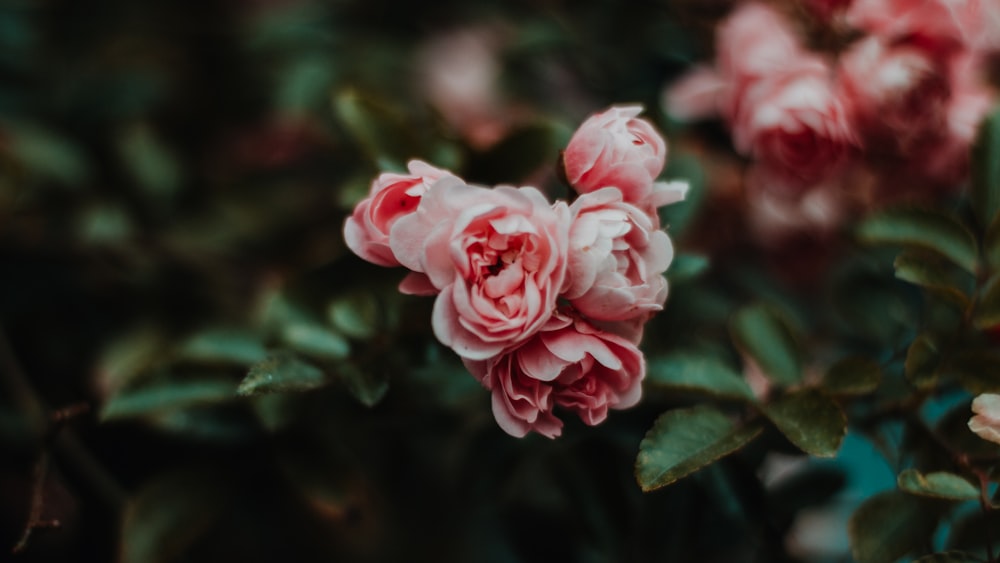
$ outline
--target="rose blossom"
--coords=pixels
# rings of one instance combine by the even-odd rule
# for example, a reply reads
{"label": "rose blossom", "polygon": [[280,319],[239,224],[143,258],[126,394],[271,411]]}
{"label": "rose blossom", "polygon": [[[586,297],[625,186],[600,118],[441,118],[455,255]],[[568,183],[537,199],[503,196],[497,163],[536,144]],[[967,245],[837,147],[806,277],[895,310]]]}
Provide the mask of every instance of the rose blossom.
{"label": "rose blossom", "polygon": [[1000,394],[982,393],[973,400],[972,406],[972,410],[975,415],[969,420],[968,425],[971,431],[986,440],[1000,444]]}
{"label": "rose blossom", "polygon": [[599,330],[578,319],[574,320],[560,315],[553,318],[544,329],[520,347],[483,361],[466,361],[467,368],[492,392],[493,413],[500,427],[509,434],[520,438],[532,430],[552,439],[561,434],[562,422],[552,411],[556,406],[575,412],[587,425],[596,425],[605,419],[609,409],[623,409],[637,404],[641,394],[641,381],[645,374],[645,361],[637,347],[623,338]]}
{"label": "rose blossom", "polygon": [[551,206],[536,188],[500,186],[492,189],[468,185],[454,177],[441,179],[422,199],[416,212],[399,219],[393,226],[390,235],[391,249],[402,265],[427,276],[427,281],[440,292],[434,305],[432,323],[436,337],[464,358],[481,361],[523,341],[539,330],[552,314],[565,279],[570,212],[564,201]]}
{"label": "rose blossom", "polygon": [[628,202],[642,202],[649,196],[655,179],[663,169],[667,151],[666,142],[648,121],[636,117],[642,112],[642,106],[613,106],[604,112],[591,116],[576,130],[563,154],[562,160],[567,180],[579,194],[586,193],[610,186],[619,188]]}
{"label": "rose blossom", "polygon": [[845,15],[846,22],[853,27],[881,37],[890,42],[903,41],[917,43],[943,56],[953,51],[964,43],[966,34],[962,28],[961,14],[962,10],[955,11],[955,6],[968,0],[884,0],[853,0]]}
{"label": "rose blossom", "polygon": [[568,286],[563,295],[582,314],[593,319],[607,321],[624,320],[661,309],[667,295],[667,281],[663,275],[672,260],[674,250],[666,233],[657,229],[653,221],[645,211],[624,201],[621,192],[615,188],[604,188],[582,195],[571,207],[574,216],[569,235]]}
{"label": "rose blossom", "polygon": [[881,37],[871,36],[858,42],[840,59],[839,78],[845,99],[850,105],[856,125],[872,142],[873,147],[894,147],[905,154],[912,145],[928,135],[940,132],[945,126],[947,109],[951,93],[947,61],[933,56],[932,52],[908,43],[887,44]]}
{"label": "rose blossom", "polygon": [[452,174],[418,160],[413,160],[408,163],[409,174],[383,173],[376,178],[371,185],[369,196],[357,204],[352,215],[345,222],[344,235],[347,246],[360,257],[370,262],[383,266],[396,266],[401,263],[394,255],[389,244],[389,235],[392,225],[402,217],[415,211],[422,197],[434,182]]}
{"label": "rose blossom", "polygon": [[748,87],[739,103],[739,111],[732,125],[734,144],[739,152],[753,157],[757,162],[757,177],[766,177],[771,189],[788,192],[795,192],[815,185],[831,177],[847,163],[856,142],[849,122],[846,108],[834,91],[830,73],[825,64],[814,64],[819,60],[811,58],[800,65],[791,60],[788,72],[759,80]]}

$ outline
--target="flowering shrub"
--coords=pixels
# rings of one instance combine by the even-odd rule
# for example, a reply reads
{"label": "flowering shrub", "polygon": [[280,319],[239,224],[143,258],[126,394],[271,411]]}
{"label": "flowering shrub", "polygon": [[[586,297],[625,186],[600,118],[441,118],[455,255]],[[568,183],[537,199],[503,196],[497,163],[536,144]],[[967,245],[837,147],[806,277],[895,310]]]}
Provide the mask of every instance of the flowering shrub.
{"label": "flowering shrub", "polygon": [[597,1],[384,3],[377,0],[206,1],[195,10],[164,0],[51,1],[0,5],[0,362],[0,538],[3,561],[246,562],[854,561],[995,563],[1000,552],[1000,413],[1000,3],[995,0],[672,0],[613,6]]}
{"label": "flowering shrub", "polygon": [[662,308],[668,292],[664,276],[673,256],[670,239],[658,226],[657,206],[679,200],[687,187],[677,183],[654,187],[666,159],[666,142],[647,121],[637,118],[641,107],[613,107],[588,119],[575,133],[563,155],[566,176],[574,190],[582,194],[571,207],[561,200],[551,205],[537,188],[501,186],[490,188],[469,185],[457,177],[416,160],[409,164],[410,176],[382,174],[345,224],[345,237],[350,248],[362,258],[380,265],[402,264],[412,271],[401,287],[404,292],[436,295],[432,324],[437,339],[460,355],[482,384],[493,392],[493,413],[501,427],[511,435],[522,436],[532,430],[554,439],[563,426],[552,412],[556,405],[575,411],[590,426],[603,421],[609,408],[627,408],[638,401],[645,372],[644,360],[637,348],[644,320]]}

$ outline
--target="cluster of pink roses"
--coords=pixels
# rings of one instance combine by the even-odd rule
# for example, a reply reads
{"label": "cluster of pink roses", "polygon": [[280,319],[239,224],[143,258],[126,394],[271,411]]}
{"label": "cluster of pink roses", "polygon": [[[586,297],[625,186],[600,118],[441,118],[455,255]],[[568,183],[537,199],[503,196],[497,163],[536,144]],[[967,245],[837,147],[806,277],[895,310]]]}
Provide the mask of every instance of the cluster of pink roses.
{"label": "cluster of pink roses", "polygon": [[824,45],[805,46],[805,32],[796,33],[794,21],[767,4],[752,2],[742,4],[718,27],[715,66],[697,68],[667,91],[667,110],[681,118],[692,119],[719,115],[729,124],[736,150],[752,159],[751,186],[782,194],[800,194],[804,189],[836,184],[861,163],[887,183],[902,183],[898,172],[905,171],[908,180],[953,187],[966,176],[968,150],[978,124],[995,98],[984,77],[987,60],[1000,49],[1000,3],[995,0],[811,0],[813,23],[825,31],[812,35],[833,38]]}
{"label": "cluster of pink roses", "polygon": [[556,406],[576,413],[587,425],[601,422],[610,410],[634,406],[640,396],[646,361],[637,347],[645,321],[662,307],[668,293],[664,274],[674,255],[670,240],[660,226],[656,208],[682,199],[688,186],[680,182],[655,182],[665,163],[667,144],[648,122],[638,118],[641,106],[613,107],[581,124],[563,154],[564,174],[579,196],[571,205],[561,200],[551,204],[537,188],[502,186],[490,188],[469,184],[451,173],[418,161],[409,162],[409,174],[382,174],[373,182],[369,196],[358,204],[343,228],[348,247],[365,260],[384,266],[404,266],[411,271],[399,286],[403,293],[436,296],[431,322],[435,336],[461,357],[469,370],[492,394],[493,413],[501,428],[515,437],[534,431],[552,438],[559,435],[563,424],[552,412]]}

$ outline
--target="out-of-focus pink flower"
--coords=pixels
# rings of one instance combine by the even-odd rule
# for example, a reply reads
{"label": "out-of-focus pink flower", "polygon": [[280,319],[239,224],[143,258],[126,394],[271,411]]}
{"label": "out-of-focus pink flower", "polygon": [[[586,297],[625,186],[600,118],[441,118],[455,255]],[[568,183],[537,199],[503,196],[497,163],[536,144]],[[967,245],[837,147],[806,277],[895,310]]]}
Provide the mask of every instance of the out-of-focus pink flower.
{"label": "out-of-focus pink flower", "polygon": [[567,180],[578,193],[587,193],[606,187],[618,187],[627,202],[643,203],[652,192],[654,181],[663,169],[667,153],[667,143],[648,121],[636,117],[642,112],[642,106],[613,106],[604,112],[591,116],[575,132],[563,154],[563,164]]}
{"label": "out-of-focus pink flower", "polygon": [[977,58],[970,52],[954,59],[951,68],[951,96],[945,111],[944,123],[938,134],[918,149],[912,160],[915,164],[914,172],[944,186],[958,186],[968,176],[969,152],[980,124],[996,101],[996,93],[985,84],[977,66]]}
{"label": "out-of-focus pink flower", "polygon": [[645,360],[634,344],[618,336],[601,331],[580,320],[573,320],[560,315],[552,318],[545,329],[519,347],[483,361],[466,361],[466,366],[492,393],[493,413],[500,427],[509,434],[519,437],[533,431],[553,439],[561,434],[562,423],[552,411],[558,407],[574,412],[588,425],[595,425],[605,420],[609,409],[623,409],[635,405],[641,396],[641,382],[645,374]]}
{"label": "out-of-focus pink flower", "polygon": [[740,110],[731,128],[736,149],[756,160],[757,171],[775,191],[794,192],[817,185],[839,172],[849,160],[856,142],[845,106],[834,90],[830,74],[825,65],[808,64],[792,68],[789,72],[756,81],[746,91],[740,102]]}
{"label": "out-of-focus pink flower", "polygon": [[434,306],[432,324],[437,338],[465,359],[483,360],[522,342],[540,329],[553,313],[565,280],[570,212],[564,201],[551,206],[537,189],[500,186],[492,189],[468,185],[453,176],[439,181],[425,194],[416,212],[399,219],[393,226],[390,235],[391,250],[401,264],[416,272],[425,274],[429,283],[440,291]]}
{"label": "out-of-focus pink flower", "polygon": [[873,152],[889,150],[906,155],[915,144],[931,135],[938,134],[945,126],[952,91],[947,60],[936,57],[926,50],[909,43],[889,44],[879,36],[869,36],[856,43],[841,57],[838,77],[845,103],[849,105],[856,126],[866,140],[866,150]]}
{"label": "out-of-focus pink flower", "polygon": [[972,410],[975,415],[969,420],[968,425],[970,430],[982,438],[989,441],[1000,444],[1000,394],[983,393],[976,397],[973,401],[972,406]]}
{"label": "out-of-focus pink flower", "polygon": [[434,182],[452,174],[418,160],[408,162],[409,174],[383,173],[376,178],[371,185],[369,196],[357,204],[353,213],[345,222],[344,235],[347,246],[359,256],[368,261],[383,266],[396,266],[401,263],[394,255],[389,244],[389,235],[392,225],[402,217],[415,211],[423,196]]}
{"label": "out-of-focus pink flower", "polygon": [[498,30],[487,27],[470,27],[437,36],[422,48],[417,58],[416,74],[422,89],[430,102],[450,126],[464,136],[474,146],[485,149],[500,140],[511,123],[498,94],[501,90],[498,85],[500,74],[499,52],[502,46],[501,35]]}
{"label": "out-of-focus pink flower", "polygon": [[830,22],[844,13],[851,4],[853,0],[806,0],[807,6],[817,18],[824,22]]}
{"label": "out-of-focus pink flower", "polygon": [[881,37],[886,41],[892,43],[902,41],[917,43],[933,51],[939,55],[943,55],[960,48],[966,41],[966,32],[962,29],[963,25],[959,18],[962,10],[957,10],[957,4],[968,0],[882,0],[853,0],[845,16],[847,23],[853,27]]}
{"label": "out-of-focus pink flower", "polygon": [[568,282],[564,295],[582,314],[596,320],[613,321],[624,320],[660,310],[667,296],[667,279],[663,276],[673,257],[673,249],[667,233],[657,229],[653,221],[645,211],[624,201],[621,192],[615,188],[605,188],[582,195],[571,208],[574,217],[569,237]]}
{"label": "out-of-focus pink flower", "polygon": [[718,28],[716,37],[717,69],[728,90],[722,94],[720,112],[725,119],[734,120],[745,97],[745,90],[760,80],[789,73],[790,66],[799,67],[814,60],[806,56],[798,37],[785,17],[766,4],[750,2],[739,6]]}
{"label": "out-of-focus pink flower", "polygon": [[723,104],[723,96],[728,93],[728,82],[713,68],[705,66],[697,66],[675,82],[665,91],[663,101],[665,108],[670,115],[677,119],[689,121],[714,117],[720,112]]}

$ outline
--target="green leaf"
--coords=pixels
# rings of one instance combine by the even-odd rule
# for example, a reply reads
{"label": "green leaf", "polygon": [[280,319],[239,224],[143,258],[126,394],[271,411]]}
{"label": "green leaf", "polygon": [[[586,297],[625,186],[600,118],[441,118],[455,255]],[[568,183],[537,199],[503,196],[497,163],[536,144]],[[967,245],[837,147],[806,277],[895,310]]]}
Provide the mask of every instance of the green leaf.
{"label": "green leaf", "polygon": [[837,362],[829,368],[822,380],[822,386],[827,392],[837,395],[863,395],[874,391],[879,385],[882,375],[879,364],[867,358],[857,357],[848,357]]}
{"label": "green leaf", "polygon": [[163,144],[150,127],[143,123],[129,128],[121,134],[118,140],[118,151],[125,167],[131,176],[145,193],[157,199],[169,198],[179,190],[182,180],[180,165],[169,149]]}
{"label": "green leaf", "polygon": [[675,256],[666,273],[667,278],[671,284],[675,284],[683,283],[697,278],[704,274],[709,268],[710,264],[708,257],[702,255],[688,254],[681,254]]}
{"label": "green leaf", "polygon": [[847,430],[847,421],[844,412],[834,400],[818,389],[806,389],[792,392],[778,398],[764,407],[763,412],[792,443],[807,453],[822,457],[833,457],[839,448]]}
{"label": "green leaf", "polygon": [[984,228],[992,223],[997,216],[997,212],[1000,207],[1000,140],[1000,109],[994,108],[990,115],[981,121],[971,153],[970,188],[971,186],[970,201],[971,207],[980,225]]}
{"label": "green leaf", "polygon": [[925,389],[931,387],[936,383],[938,376],[938,369],[940,362],[940,357],[937,345],[933,337],[928,334],[921,334],[913,341],[908,349],[904,365],[906,378],[918,389]]}
{"label": "green leaf", "polygon": [[368,407],[372,407],[379,403],[388,391],[388,379],[384,373],[375,371],[371,369],[360,369],[352,364],[343,363],[337,367],[337,373],[345,383],[349,391],[359,402]]}
{"label": "green leaf", "polygon": [[793,385],[801,379],[801,367],[797,342],[788,324],[773,310],[761,304],[746,306],[738,311],[730,320],[730,333],[736,345],[746,354],[755,360],[765,375],[782,385]]}
{"label": "green leaf", "polygon": [[957,551],[944,552],[927,555],[916,560],[914,563],[985,563],[985,560],[968,553]]}
{"label": "green leaf", "polygon": [[182,344],[178,354],[180,359],[198,362],[240,365],[248,365],[262,361],[267,358],[267,352],[260,338],[253,331],[225,328],[214,328],[199,332],[191,336]]}
{"label": "green leaf", "polygon": [[283,327],[281,333],[282,341],[296,351],[306,355],[326,360],[339,360],[348,357],[350,353],[350,345],[344,337],[321,324],[308,321],[292,321]]}
{"label": "green leaf", "polygon": [[921,251],[906,250],[899,255],[894,262],[895,274],[897,278],[920,286],[939,294],[964,309],[969,305],[970,300],[968,294],[974,284],[974,279],[963,270],[957,270],[948,262],[932,254]]}
{"label": "green leaf", "polygon": [[641,442],[635,468],[637,480],[643,491],[652,491],[668,485],[692,473],[741,448],[755,438],[763,430],[758,424],[740,428],[735,426],[726,415],[710,406],[701,405],[696,407],[667,411],[660,416]]}
{"label": "green leaf", "polygon": [[854,556],[859,563],[890,563],[910,552],[925,548],[937,525],[939,506],[934,501],[914,496],[898,491],[887,491],[874,496],[865,501],[855,512],[850,519],[848,526],[849,535]]}
{"label": "green leaf", "polygon": [[976,327],[980,329],[985,329],[1000,325],[1000,272],[991,277],[981,290],[979,300],[975,309],[973,320]]}
{"label": "green leaf", "polygon": [[329,320],[334,327],[349,337],[361,339],[371,338],[377,333],[379,321],[379,305],[375,296],[371,292],[357,291],[341,296],[330,303],[327,311]]}
{"label": "green leaf", "polygon": [[189,559],[183,554],[208,532],[219,519],[233,495],[232,480],[211,468],[186,468],[158,476],[146,483],[125,507],[122,526],[121,563],[164,563]]}
{"label": "green leaf", "polygon": [[249,372],[239,385],[237,391],[239,395],[246,396],[269,393],[296,391],[305,391],[321,387],[327,383],[325,375],[320,369],[299,359],[293,354],[287,351],[278,351],[273,354],[263,361],[251,366]]}
{"label": "green leaf", "polygon": [[897,483],[900,489],[906,492],[917,495],[950,500],[973,500],[979,498],[979,490],[965,479],[952,473],[942,471],[929,473],[925,475],[914,469],[906,469],[897,477]]}
{"label": "green leaf", "polygon": [[127,418],[156,416],[173,411],[197,406],[228,402],[234,398],[235,387],[232,382],[218,379],[204,379],[188,381],[165,381],[147,385],[133,389],[127,389],[113,396],[102,408],[100,418],[105,421]]}
{"label": "green leaf", "polygon": [[403,160],[411,156],[407,147],[415,144],[410,128],[403,126],[403,121],[397,112],[368,93],[363,93],[350,88],[338,92],[333,99],[334,112],[349,134],[365,151],[372,162],[393,165],[384,167],[402,169]]}
{"label": "green leaf", "polygon": [[6,139],[6,150],[32,174],[57,182],[66,186],[79,186],[89,179],[91,172],[88,162],[79,147],[59,134],[27,123],[2,123]]}
{"label": "green leaf", "polygon": [[912,246],[935,252],[947,258],[975,275],[978,252],[975,236],[953,216],[935,210],[915,209],[894,209],[875,214],[864,221],[858,228],[858,235],[864,242],[873,243]]}
{"label": "green leaf", "polygon": [[740,373],[731,368],[723,362],[715,358],[688,353],[681,353],[668,356],[651,358],[648,363],[647,376],[647,385],[658,387],[699,392],[718,397],[752,401],[754,397],[753,392]]}

